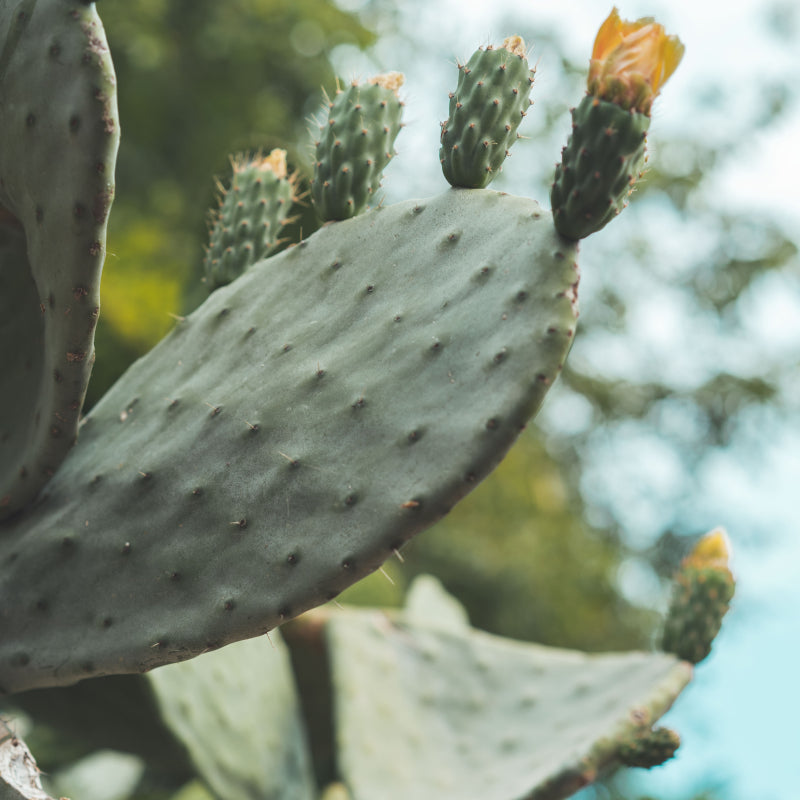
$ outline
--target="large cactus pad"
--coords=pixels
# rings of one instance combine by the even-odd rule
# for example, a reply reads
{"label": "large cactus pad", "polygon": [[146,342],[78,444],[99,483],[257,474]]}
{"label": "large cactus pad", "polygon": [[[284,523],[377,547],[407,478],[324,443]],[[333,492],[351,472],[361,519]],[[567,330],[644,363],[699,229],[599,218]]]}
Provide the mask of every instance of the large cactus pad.
{"label": "large cactus pad", "polygon": [[12,1],[0,0],[0,259],[0,330],[3,334],[0,358],[4,390],[0,395],[0,520],[28,504],[57,468],[75,440],[81,407],[94,357],[93,340],[99,305],[99,278],[105,254],[106,219],[113,195],[113,174],[118,138],[114,75],[102,27],[93,4],[71,0]]}
{"label": "large cactus pad", "polygon": [[0,629],[0,686],[9,692],[103,673],[141,671],[266,631],[307,608],[324,602],[377,567],[409,538],[436,521],[495,467],[535,411],[560,370],[572,340],[576,319],[578,273],[574,249],[555,233],[550,216],[533,201],[483,190],[451,190],[425,202],[410,201],[327,226],[302,244],[253,266],[239,280],[214,292],[205,304],[123,377],[87,418],[80,441],[50,484],[42,503],[23,519],[7,524],[0,542]]}

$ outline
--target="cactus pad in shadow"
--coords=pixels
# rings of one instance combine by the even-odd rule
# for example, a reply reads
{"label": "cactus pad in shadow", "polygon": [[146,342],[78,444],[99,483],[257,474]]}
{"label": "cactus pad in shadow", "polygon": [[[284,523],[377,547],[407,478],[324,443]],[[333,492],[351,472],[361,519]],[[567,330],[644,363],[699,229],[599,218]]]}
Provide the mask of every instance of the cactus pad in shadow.
{"label": "cactus pad in shadow", "polygon": [[93,339],[99,306],[99,280],[105,253],[106,222],[114,191],[113,176],[118,137],[114,73],[101,24],[93,4],[68,0],[0,3],[0,38],[4,38],[0,59],[0,301],[4,347],[0,358],[5,390],[0,397],[0,520],[27,505],[56,470],[75,440],[79,416],[94,357]]}

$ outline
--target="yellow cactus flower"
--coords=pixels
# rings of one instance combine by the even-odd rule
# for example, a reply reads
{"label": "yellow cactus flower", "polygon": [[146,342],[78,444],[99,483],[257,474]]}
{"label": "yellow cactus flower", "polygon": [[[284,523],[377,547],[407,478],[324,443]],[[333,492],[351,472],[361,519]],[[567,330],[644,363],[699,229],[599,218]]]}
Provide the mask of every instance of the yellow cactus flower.
{"label": "yellow cactus flower", "polygon": [[717,528],[704,536],[699,540],[683,563],[698,567],[715,567],[727,570],[730,557],[730,541],[724,529]]}
{"label": "yellow cactus flower", "polygon": [[590,63],[588,86],[589,93],[628,109],[649,115],[652,103],[662,87],[678,66],[684,53],[684,47],[677,36],[668,36],[662,25],[649,18],[643,18],[633,22],[621,19],[615,6],[598,31]]}

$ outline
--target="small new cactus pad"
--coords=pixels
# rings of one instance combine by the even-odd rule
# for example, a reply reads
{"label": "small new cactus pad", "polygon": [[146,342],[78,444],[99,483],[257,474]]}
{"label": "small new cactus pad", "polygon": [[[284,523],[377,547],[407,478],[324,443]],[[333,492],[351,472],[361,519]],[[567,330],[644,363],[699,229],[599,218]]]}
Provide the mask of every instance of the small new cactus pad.
{"label": "small new cactus pad", "polygon": [[720,528],[701,539],[690,554],[683,561],[674,579],[672,600],[665,625],[662,643],[662,648],[692,663],[698,663],[710,653],[712,642],[720,630],[723,618],[728,610],[735,591],[735,580],[729,568],[729,547],[726,534]]}
{"label": "small new cactus pad", "polygon": [[40,0],[36,2],[0,2],[0,109],[0,329],[3,345],[0,361],[4,389],[0,396],[0,520],[28,505],[59,465],[76,439],[79,416],[94,357],[94,332],[98,314],[100,273],[105,255],[106,222],[114,191],[114,169],[118,138],[115,79],[103,29],[94,4],[70,0]]}
{"label": "small new cactus pad", "polygon": [[658,766],[673,758],[680,745],[680,735],[670,728],[659,727],[654,729],[647,728],[642,731],[638,731],[623,740],[618,751],[618,757],[624,766],[647,768]]}
{"label": "small new cactus pad", "polygon": [[256,264],[231,284],[217,290],[150,353],[133,365],[87,416],[79,440],[34,508],[5,524],[0,539],[0,621],[0,687],[7,692],[71,682],[97,674],[141,671],[269,630],[372,572],[410,537],[434,523],[494,469],[536,410],[560,371],[576,330],[578,273],[575,247],[557,236],[550,217],[534,201],[485,190],[449,190],[433,199],[400,203],[324,227],[306,241]]}
{"label": "small new cactus pad", "polygon": [[557,165],[551,192],[551,202],[555,225],[560,234],[571,241],[581,239],[601,229],[624,208],[645,163],[645,140],[650,121],[650,116],[631,110],[626,110],[613,103],[588,94],[572,112],[572,133],[566,146],[563,150],[561,163]]}
{"label": "small new cactus pad", "polygon": [[381,182],[383,171],[395,153],[394,143],[401,126],[403,104],[398,97],[398,91],[404,80],[400,73],[390,73],[374,77],[366,84],[352,83],[344,89],[339,89],[328,103],[327,116],[319,129],[319,139],[316,143],[314,174],[311,186],[312,198],[318,214],[322,220],[344,220],[359,214],[374,201]]}
{"label": "small new cactus pad", "polygon": [[459,74],[456,91],[450,94],[449,118],[442,124],[440,158],[444,175],[450,184],[457,187],[476,188],[486,187],[497,174],[511,147],[519,136],[517,130],[531,103],[530,94],[535,72],[528,65],[524,41],[518,36],[506,38],[501,48],[488,47],[477,50],[465,65],[458,64]]}
{"label": "small new cactus pad", "polygon": [[693,675],[691,666],[668,654],[635,652],[592,655],[499,638],[456,623],[449,627],[378,611],[330,612],[325,629],[331,663],[336,741],[341,778],[355,800],[408,800],[462,800],[470,798],[561,800],[594,781],[602,772],[620,764],[619,747],[666,712]]}
{"label": "small new cactus pad", "polygon": [[266,157],[258,156],[251,158],[240,156],[232,159],[232,185],[226,190],[221,187],[220,203],[212,218],[209,244],[204,262],[205,278],[209,291],[231,282],[254,263],[268,256],[279,243],[281,228],[287,221],[292,204],[296,199],[294,177],[288,175],[285,151],[275,149]]}

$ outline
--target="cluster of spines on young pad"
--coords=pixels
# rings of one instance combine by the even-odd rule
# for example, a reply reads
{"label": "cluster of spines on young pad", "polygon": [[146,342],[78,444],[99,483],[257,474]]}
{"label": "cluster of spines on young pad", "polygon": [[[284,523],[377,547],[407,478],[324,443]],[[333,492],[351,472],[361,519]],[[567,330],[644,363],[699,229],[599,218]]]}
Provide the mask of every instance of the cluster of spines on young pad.
{"label": "cluster of spines on young pad", "polygon": [[252,157],[241,155],[231,159],[232,175],[229,189],[219,184],[220,196],[219,207],[212,213],[210,224],[210,242],[205,255],[205,278],[209,291],[230,283],[254,263],[272,254],[281,243],[281,231],[291,220],[290,214],[294,203],[298,200],[296,189],[296,176],[288,172],[285,150],[275,149],[268,156],[256,155]]}
{"label": "cluster of spines on young pad", "polygon": [[529,67],[525,44],[520,36],[506,38],[500,48],[491,46],[477,50],[466,64],[460,64],[457,88],[450,96],[448,119],[441,124],[440,160],[445,177],[452,186],[467,188],[484,188],[492,181],[499,171],[513,144],[519,136],[517,130],[531,103],[530,96],[535,71]]}
{"label": "cluster of spines on young pad", "polygon": [[399,97],[399,90],[405,80],[401,73],[392,72],[374,77],[364,84],[355,81],[342,88],[338,88],[333,98],[327,99],[327,115],[319,126],[319,136],[315,143],[314,173],[311,185],[312,198],[319,217],[325,221],[350,219],[377,202],[383,171],[395,154],[394,142],[402,126],[403,103]]}

